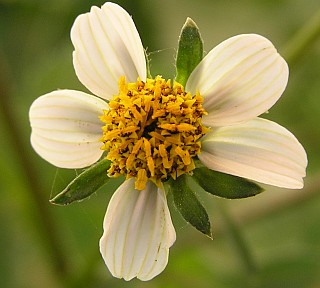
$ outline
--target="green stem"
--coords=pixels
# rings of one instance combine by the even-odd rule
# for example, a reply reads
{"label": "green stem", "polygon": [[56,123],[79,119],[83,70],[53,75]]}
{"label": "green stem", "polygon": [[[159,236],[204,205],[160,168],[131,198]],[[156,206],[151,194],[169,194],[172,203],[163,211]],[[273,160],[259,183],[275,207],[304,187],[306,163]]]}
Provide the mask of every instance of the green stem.
{"label": "green stem", "polygon": [[225,230],[229,237],[231,239],[235,249],[237,252],[245,268],[249,274],[255,274],[257,271],[257,267],[250,249],[245,240],[238,225],[235,223],[231,216],[228,212],[227,209],[222,201],[220,201],[218,206],[221,214],[223,218],[224,226]]}
{"label": "green stem", "polygon": [[12,148],[20,160],[21,169],[25,174],[25,181],[30,193],[29,197],[33,200],[35,207],[35,224],[41,233],[42,239],[44,243],[56,274],[61,280],[66,278],[66,260],[63,253],[53,217],[53,216],[48,209],[49,203],[43,188],[39,180],[41,178],[28,151],[25,139],[20,136],[24,134],[20,130],[17,121],[21,121],[16,116],[12,108],[9,85],[8,72],[3,62],[0,60],[0,113],[2,114],[5,124],[8,128],[8,137],[11,138]]}
{"label": "green stem", "polygon": [[286,45],[283,50],[283,55],[287,62],[291,65],[295,64],[296,61],[305,53],[307,48],[311,46],[317,39],[320,34],[320,9],[310,19],[293,37]]}

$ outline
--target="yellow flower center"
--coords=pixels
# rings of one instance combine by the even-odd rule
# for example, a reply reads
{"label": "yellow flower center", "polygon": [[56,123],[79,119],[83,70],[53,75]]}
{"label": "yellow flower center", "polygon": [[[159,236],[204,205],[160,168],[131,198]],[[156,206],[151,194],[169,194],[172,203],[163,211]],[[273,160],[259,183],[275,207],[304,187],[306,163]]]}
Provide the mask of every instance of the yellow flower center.
{"label": "yellow flower center", "polygon": [[170,176],[174,179],[185,173],[190,173],[195,167],[193,157],[200,153],[201,145],[200,138],[209,130],[201,124],[202,116],[208,114],[202,107],[203,97],[197,92],[195,96],[185,92],[183,86],[177,83],[172,86],[170,80],[166,81],[157,75],[156,79],[147,79],[146,83],[139,79],[133,83],[126,83],[125,77],[121,77],[119,81],[119,95],[114,96],[109,103],[109,107],[100,118],[105,124],[103,128],[102,149],[108,152],[107,157],[112,163],[108,173],[109,177],[123,175],[128,178],[135,177],[135,188],[143,191],[148,180],[152,181],[159,187]]}

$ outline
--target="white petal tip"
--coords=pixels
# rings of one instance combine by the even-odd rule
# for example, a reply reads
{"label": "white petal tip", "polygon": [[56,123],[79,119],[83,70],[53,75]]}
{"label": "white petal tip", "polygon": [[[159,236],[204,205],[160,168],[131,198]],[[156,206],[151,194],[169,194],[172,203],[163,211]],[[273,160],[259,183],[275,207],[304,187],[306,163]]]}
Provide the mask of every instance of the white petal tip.
{"label": "white petal tip", "polygon": [[271,42],[267,39],[259,35],[253,34],[244,34],[232,37],[226,40],[217,46],[208,53],[194,70],[188,80],[186,89],[192,92],[199,91],[204,98],[203,106],[209,114],[204,120],[203,124],[214,127],[236,124],[249,120],[263,113],[271,107],[272,107],[282,94],[287,84],[289,72],[287,63],[279,54]]}
{"label": "white petal tip", "polygon": [[143,46],[139,34],[131,17],[123,8],[116,4],[107,2],[100,8],[93,6],[90,12],[78,16],[73,25],[71,31],[71,39],[75,49],[73,56],[73,60],[75,71],[80,81],[91,91],[102,98],[109,99],[118,92],[118,81],[121,76],[125,76],[130,82],[135,82],[139,76],[142,80],[146,78],[146,64]]}
{"label": "white petal tip", "polygon": [[102,134],[101,128],[103,123],[99,120],[98,116],[103,114],[103,110],[107,108],[107,104],[102,100],[88,94],[79,91],[69,90],[57,90],[37,98],[33,103],[30,108],[29,114],[30,124],[32,128],[31,140],[31,144],[36,152],[43,158],[50,163],[61,168],[83,168],[89,166],[97,161],[101,156],[103,152],[100,148],[101,144],[99,140]]}
{"label": "white petal tip", "polygon": [[299,189],[303,188],[303,179],[306,175],[307,157],[305,150],[293,134],[283,127],[271,121],[259,118],[244,123],[225,127],[217,128],[208,133],[202,142],[202,152],[198,157],[208,168],[222,172],[253,180],[261,183],[288,189]]}
{"label": "white petal tip", "polygon": [[114,277],[121,278],[128,281],[136,277],[143,281],[147,281],[155,277],[164,270],[168,262],[169,250],[175,239],[175,231],[173,227],[164,192],[156,187],[153,183],[148,183],[145,190],[139,191],[134,189],[134,183],[133,179],[129,179],[122,184],[117,190],[110,201],[104,220],[104,233],[100,240],[100,252],[109,270]]}

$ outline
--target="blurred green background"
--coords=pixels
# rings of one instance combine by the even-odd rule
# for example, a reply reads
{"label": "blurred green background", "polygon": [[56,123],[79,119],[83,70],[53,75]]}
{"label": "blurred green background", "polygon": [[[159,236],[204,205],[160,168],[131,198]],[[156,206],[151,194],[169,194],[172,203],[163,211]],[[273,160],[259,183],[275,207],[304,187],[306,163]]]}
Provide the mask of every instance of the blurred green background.
{"label": "blurred green background", "polygon": [[[265,186],[266,192],[251,199],[227,201],[203,194],[199,195],[208,210],[212,222],[214,237],[213,241],[202,235],[183,221],[172,206],[170,207],[177,234],[177,241],[170,251],[169,264],[163,273],[150,282],[133,281],[129,282],[112,278],[99,254],[98,242],[102,232],[102,222],[106,208],[114,187],[104,187],[88,200],[65,207],[52,206],[48,200],[66,186],[76,174],[75,170],[69,171],[55,168],[40,158],[32,149],[29,142],[30,132],[28,113],[29,106],[38,96],[59,88],[86,90],[77,79],[73,70],[71,53],[73,49],[69,35],[72,24],[76,16],[89,10],[92,5],[101,6],[105,1],[83,0],[0,0],[0,137],[0,287],[53,288],[60,287],[186,287],[227,287],[280,287],[320,287],[320,148],[320,41],[315,33],[301,53],[294,53],[300,42],[291,42],[303,27],[314,20],[320,22],[319,0],[272,0],[258,1],[248,0],[146,1],[116,1],[132,14],[145,46],[152,57],[152,72],[171,79],[174,74],[174,58],[178,35],[186,17],[191,17],[198,24],[204,40],[206,52],[225,39],[236,34],[254,32],[265,36],[271,40],[289,63],[291,74],[287,90],[270,113],[264,116],[278,122],[294,133],[307,150],[309,160],[308,173],[304,190],[288,190]],[[300,32],[303,38],[311,33],[306,27],[305,32]]]}

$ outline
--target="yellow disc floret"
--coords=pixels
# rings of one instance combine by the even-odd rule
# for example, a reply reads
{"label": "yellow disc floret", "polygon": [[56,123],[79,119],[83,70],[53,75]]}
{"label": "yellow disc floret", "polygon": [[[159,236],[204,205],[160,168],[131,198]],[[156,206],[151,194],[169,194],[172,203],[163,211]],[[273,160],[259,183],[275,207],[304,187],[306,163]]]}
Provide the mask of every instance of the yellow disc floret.
{"label": "yellow disc floret", "polygon": [[146,83],[139,79],[133,83],[126,83],[124,76],[119,79],[119,95],[114,96],[109,103],[109,107],[100,118],[105,124],[103,128],[102,149],[108,152],[107,157],[112,163],[108,173],[109,177],[123,175],[128,178],[135,177],[135,188],[143,191],[149,179],[160,187],[162,182],[169,177],[176,178],[185,173],[190,173],[195,167],[193,157],[200,153],[201,145],[200,138],[209,130],[201,124],[201,117],[207,114],[202,107],[203,97],[197,92],[195,96],[185,92],[183,86],[177,83],[171,84],[170,80],[166,81],[159,76],[154,79],[147,79]]}

